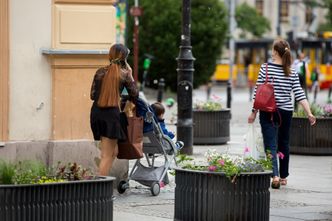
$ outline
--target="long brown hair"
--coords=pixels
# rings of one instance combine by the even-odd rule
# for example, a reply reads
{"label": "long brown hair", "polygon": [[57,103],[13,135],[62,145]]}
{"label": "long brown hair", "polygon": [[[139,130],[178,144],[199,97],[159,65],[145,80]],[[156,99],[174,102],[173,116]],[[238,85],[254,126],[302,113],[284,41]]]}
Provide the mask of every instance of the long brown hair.
{"label": "long brown hair", "polygon": [[281,39],[276,39],[273,44],[273,48],[279,55],[282,59],[282,65],[286,76],[289,76],[291,73],[290,66],[291,68],[291,54],[290,47],[289,43],[285,40]]}
{"label": "long brown hair", "polygon": [[119,85],[120,81],[120,77],[121,67],[126,61],[127,56],[129,51],[124,45],[120,44],[115,44],[110,48],[109,55],[110,64],[108,70],[104,77],[103,77],[100,94],[98,101],[98,106],[103,107],[114,107],[119,106],[120,98]]}

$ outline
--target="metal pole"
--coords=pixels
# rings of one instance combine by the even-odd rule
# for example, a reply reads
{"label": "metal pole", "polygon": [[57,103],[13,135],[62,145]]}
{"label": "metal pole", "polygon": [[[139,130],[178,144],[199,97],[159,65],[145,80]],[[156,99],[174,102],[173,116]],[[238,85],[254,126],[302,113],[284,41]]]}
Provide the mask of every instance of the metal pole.
{"label": "metal pole", "polygon": [[159,80],[158,87],[157,100],[158,102],[162,102],[163,95],[165,84],[164,78],[160,78]]}
{"label": "metal pole", "polygon": [[227,85],[227,108],[231,108],[232,94],[232,78],[234,62],[235,47],[235,43],[233,33],[234,33],[236,28],[235,13],[235,1],[231,0],[229,2],[230,23],[230,34],[231,32],[229,43],[229,54],[230,58],[229,59],[230,71],[228,80]]}
{"label": "metal pole", "polygon": [[195,59],[192,54],[191,39],[191,0],[182,0],[182,29],[180,51],[177,59],[178,63],[177,73],[178,71],[177,88],[178,111],[177,132],[177,140],[184,142],[184,146],[181,150],[181,153],[191,155],[193,154],[193,136],[192,103],[193,78],[194,66],[194,61]]}
{"label": "metal pole", "polygon": [[277,26],[277,35],[280,36],[281,36],[281,3],[282,5],[281,0],[278,0],[278,16],[277,23],[278,21]]}
{"label": "metal pole", "polygon": [[[134,76],[133,76],[135,81],[137,82],[138,78],[138,68],[139,50],[139,18],[138,16],[134,16],[134,24],[133,37],[134,57],[133,66],[134,72]],[[139,0],[135,0],[135,8],[138,8],[139,6]]]}

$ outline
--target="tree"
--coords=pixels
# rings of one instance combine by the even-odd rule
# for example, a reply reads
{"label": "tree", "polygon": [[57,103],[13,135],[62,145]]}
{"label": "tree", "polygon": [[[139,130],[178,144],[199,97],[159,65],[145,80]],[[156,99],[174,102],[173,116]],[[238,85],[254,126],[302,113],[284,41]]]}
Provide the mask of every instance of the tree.
{"label": "tree", "polygon": [[269,20],[265,17],[259,14],[256,9],[250,6],[246,3],[244,3],[236,7],[236,15],[235,15],[238,28],[242,29],[243,32],[242,35],[245,36],[247,31],[253,35],[253,36],[257,37],[261,37],[266,31],[270,30],[270,24]]}
{"label": "tree", "polygon": [[332,31],[332,0],[323,0],[323,7],[327,9],[328,11],[326,16],[325,17],[326,19],[326,23],[322,24],[319,26],[318,30],[322,32],[327,31]]}
{"label": "tree", "polygon": [[315,7],[319,7],[327,9],[327,13],[325,17],[326,18],[326,22],[319,25],[318,32],[332,31],[332,0],[311,0],[307,0],[302,2],[308,7],[314,8]]}
{"label": "tree", "polygon": [[[149,71],[149,76],[150,80],[164,78],[167,86],[174,90],[177,88],[177,63],[176,58],[179,52],[181,29],[181,1],[177,0],[157,0],[151,1],[147,0],[139,1],[144,11],[143,15],[140,19],[139,45],[140,49],[140,66],[139,73],[140,79],[143,72],[142,67],[145,52],[156,57],[152,61]],[[221,55],[221,50],[227,30],[227,21],[226,16],[227,12],[222,2],[218,0],[192,0],[191,15],[192,21],[191,25],[192,29],[192,37],[191,35],[193,55],[196,59],[194,65],[195,70],[194,75],[194,87],[207,82],[214,72],[217,58]],[[133,18],[129,16],[127,42],[130,49],[133,45],[132,40],[133,22]],[[133,5],[133,0],[129,0],[129,5]]]}

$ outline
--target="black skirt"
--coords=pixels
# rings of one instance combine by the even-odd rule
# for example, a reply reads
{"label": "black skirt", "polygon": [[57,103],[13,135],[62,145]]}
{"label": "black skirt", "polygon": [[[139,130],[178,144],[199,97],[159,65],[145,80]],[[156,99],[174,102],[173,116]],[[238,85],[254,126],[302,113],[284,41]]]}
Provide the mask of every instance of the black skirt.
{"label": "black skirt", "polygon": [[125,119],[126,118],[121,117],[122,113],[120,114],[119,107],[100,108],[94,103],[91,108],[90,119],[90,124],[92,132],[93,132],[94,140],[100,140],[102,136],[111,139],[125,140],[126,138],[126,134],[123,127],[125,127],[124,124],[126,124]]}

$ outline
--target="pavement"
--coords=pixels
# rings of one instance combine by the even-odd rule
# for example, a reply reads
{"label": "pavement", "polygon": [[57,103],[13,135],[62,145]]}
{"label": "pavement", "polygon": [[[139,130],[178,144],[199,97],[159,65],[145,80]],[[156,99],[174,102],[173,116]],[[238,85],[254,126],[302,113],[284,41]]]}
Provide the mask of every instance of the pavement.
{"label": "pavement", "polygon": [[[292,154],[290,158],[290,173],[287,186],[283,186],[278,190],[270,189],[271,196],[270,207],[270,221],[323,221],[332,220],[332,156],[312,156],[294,155]],[[145,189],[139,184],[133,181],[130,181],[131,188],[121,195],[115,191],[114,209],[114,221],[125,221],[129,220],[142,221],[166,221],[173,220],[174,212],[174,188],[175,190],[174,176],[169,175],[170,183],[162,188],[159,196],[152,196],[149,189]],[[232,154],[243,154],[244,144],[244,136],[248,129],[247,118],[250,113],[252,105],[249,101],[248,89],[244,88],[238,88],[233,90],[232,109],[231,107],[232,115],[230,131],[230,142],[223,145],[194,145],[193,150],[194,152],[192,157],[197,161],[204,161],[204,153],[209,149],[215,149],[221,152],[226,152]],[[176,131],[175,123],[176,121],[176,106],[166,110],[167,112],[165,119],[170,130]],[[226,90],[225,86],[213,86],[211,94],[220,97],[225,107],[226,105]],[[207,95],[203,87],[193,92],[193,100],[205,100]],[[323,103],[327,101],[327,91],[321,91],[318,96],[317,103]],[[157,93],[147,90],[146,95],[150,103],[154,102]],[[131,168],[136,161],[130,161]],[[259,127],[257,121],[255,126]],[[309,94],[309,99],[313,97]]]}

